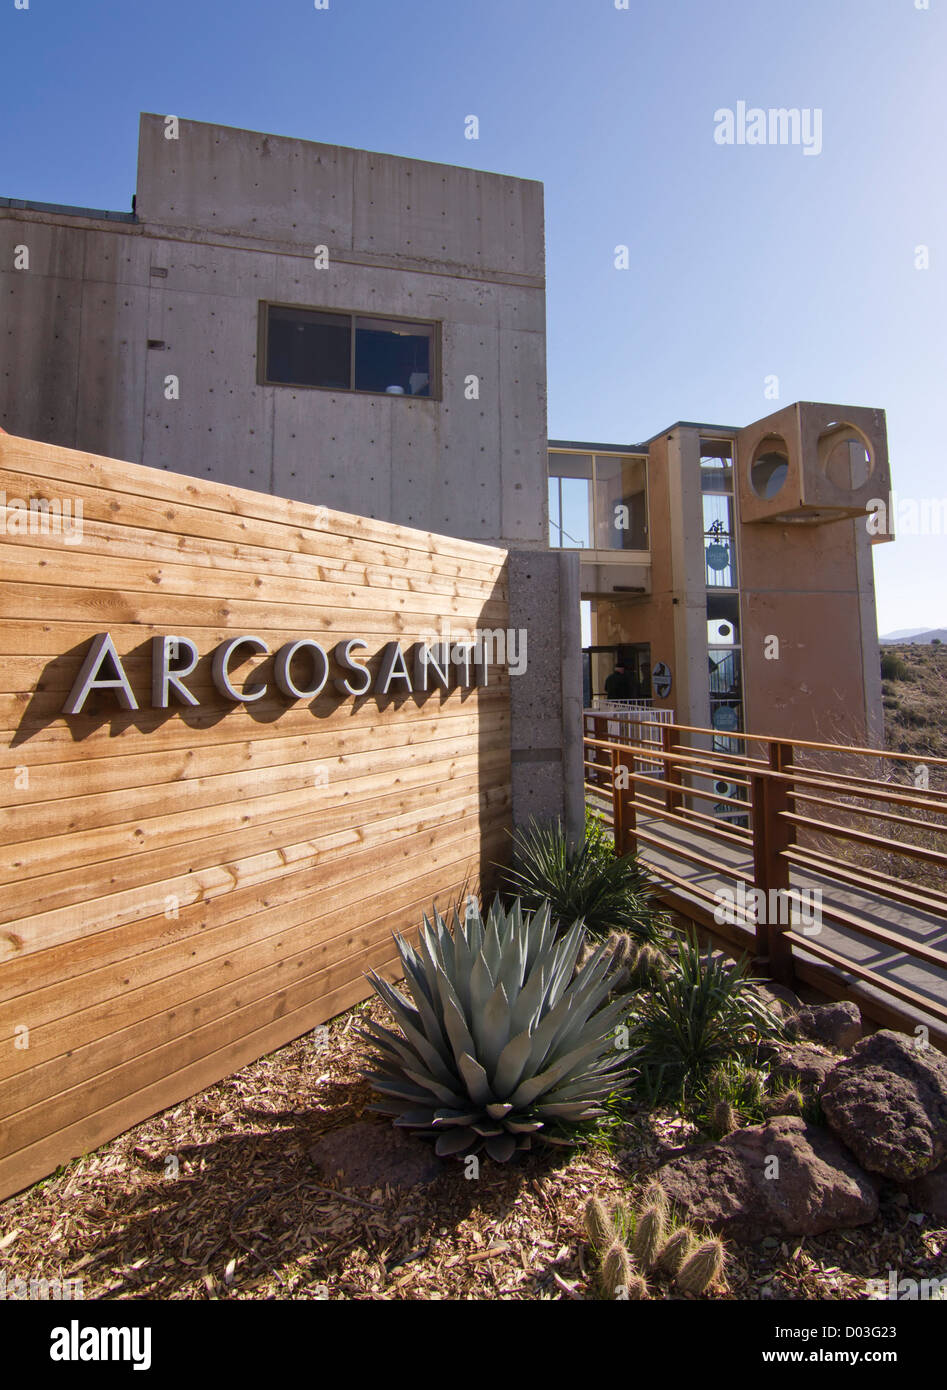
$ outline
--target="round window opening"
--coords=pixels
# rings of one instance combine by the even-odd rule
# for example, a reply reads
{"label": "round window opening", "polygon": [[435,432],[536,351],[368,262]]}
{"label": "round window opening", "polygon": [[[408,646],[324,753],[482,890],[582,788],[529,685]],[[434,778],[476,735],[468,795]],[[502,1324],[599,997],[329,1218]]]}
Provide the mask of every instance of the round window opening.
{"label": "round window opening", "polygon": [[785,483],[789,469],[788,455],[776,449],[770,448],[754,459],[750,472],[750,480],[753,490],[761,499],[770,500],[776,497]]}
{"label": "round window opening", "polygon": [[852,427],[841,425],[828,428],[820,437],[818,444],[819,463],[827,479],[841,491],[856,491],[864,486],[872,475],[874,465],[871,453],[860,433]]}

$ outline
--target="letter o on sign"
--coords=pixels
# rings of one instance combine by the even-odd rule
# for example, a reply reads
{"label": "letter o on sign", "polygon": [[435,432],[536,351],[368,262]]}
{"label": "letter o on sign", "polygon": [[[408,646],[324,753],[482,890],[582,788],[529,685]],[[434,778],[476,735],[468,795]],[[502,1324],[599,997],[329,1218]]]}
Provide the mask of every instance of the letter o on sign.
{"label": "letter o on sign", "polygon": [[[302,639],[285,645],[277,651],[274,666],[274,677],[277,685],[281,692],[290,698],[303,699],[312,699],[319,695],[327,682],[329,667],[327,654],[320,644],[312,640]],[[294,658],[303,648],[311,651],[312,675],[315,685],[309,689],[301,689],[293,679],[291,667]]]}

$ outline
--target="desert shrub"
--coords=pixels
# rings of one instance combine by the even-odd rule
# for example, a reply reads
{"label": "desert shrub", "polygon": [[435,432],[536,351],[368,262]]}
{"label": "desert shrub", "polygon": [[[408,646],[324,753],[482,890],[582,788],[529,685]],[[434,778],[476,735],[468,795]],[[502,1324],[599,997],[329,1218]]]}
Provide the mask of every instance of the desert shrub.
{"label": "desert shrub", "polygon": [[732,962],[710,952],[702,952],[695,930],[690,932],[680,944],[676,958],[650,993],[635,996],[629,1031],[629,1041],[638,1092],[653,1104],[659,1100],[689,1103],[698,1099],[710,1073],[732,1062],[751,1066],[759,1060],[759,1043],[782,1033],[781,1021],[756,992],[748,973],[748,961]]}
{"label": "desert shrub", "polygon": [[896,681],[904,681],[910,679],[910,669],[907,663],[901,656],[894,652],[884,651],[881,655],[881,674],[883,680]]}
{"label": "desert shrub", "polygon": [[514,833],[513,866],[505,871],[506,886],[521,899],[525,909],[537,910],[544,901],[549,901],[553,917],[566,926],[581,919],[592,936],[601,937],[612,931],[626,932],[645,941],[660,942],[669,930],[669,921],[654,902],[654,884],[632,855],[606,857],[588,837],[578,845],[571,844],[560,823],[543,825],[532,822],[529,827]]}

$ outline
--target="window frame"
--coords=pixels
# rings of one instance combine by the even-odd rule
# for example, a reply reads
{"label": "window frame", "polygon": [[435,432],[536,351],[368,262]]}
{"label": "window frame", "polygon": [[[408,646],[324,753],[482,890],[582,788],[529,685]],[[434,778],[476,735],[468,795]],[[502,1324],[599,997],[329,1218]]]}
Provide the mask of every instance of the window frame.
{"label": "window frame", "polygon": [[[602,549],[592,545],[587,547],[575,546],[566,547],[549,544],[547,548],[552,551],[578,554],[587,564],[649,564],[651,560],[650,463],[648,454],[618,450],[579,448],[546,448],[547,498],[548,503],[548,481],[561,476],[551,473],[549,463],[551,455],[589,457],[591,462],[589,524],[590,538],[593,542],[597,535],[597,458],[641,460],[644,464],[644,488],[647,548],[642,550],[615,548]],[[551,516],[547,525],[547,533],[552,527]]]}
{"label": "window frame", "polygon": [[[331,394],[364,395],[417,402],[440,402],[442,398],[441,353],[442,321],[418,319],[414,317],[368,309],[306,304],[271,300],[260,300],[258,312],[257,356],[257,384],[261,386],[304,391],[315,390]],[[335,387],[270,380],[267,375],[269,343],[269,312],[271,308],[288,309],[317,314],[348,316],[351,322],[351,338],[349,372],[351,385],[344,387]],[[428,395],[397,395],[388,392],[359,389],[355,387],[357,323],[358,319],[373,319],[414,325],[432,330],[431,341],[431,382]]]}

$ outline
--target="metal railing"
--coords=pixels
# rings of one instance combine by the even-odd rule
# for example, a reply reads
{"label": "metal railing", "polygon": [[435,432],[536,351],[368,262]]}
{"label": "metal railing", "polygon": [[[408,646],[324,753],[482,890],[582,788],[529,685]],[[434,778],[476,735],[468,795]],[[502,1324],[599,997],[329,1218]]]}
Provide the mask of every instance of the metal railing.
{"label": "metal railing", "polygon": [[[712,730],[638,718],[629,738],[610,731],[611,713],[585,711],[585,781],[588,804],[614,828],[616,849],[658,858],[662,897],[671,905],[751,949],[759,965],[775,979],[788,984],[801,977],[825,989],[825,972],[868,987],[876,1017],[889,1021],[923,1014],[947,1033],[947,760],[832,744],[727,733],[725,748],[742,746],[742,753],[721,750],[721,738]],[[802,925],[804,884],[820,886],[819,930]],[[721,900],[730,914],[721,932]]]}

